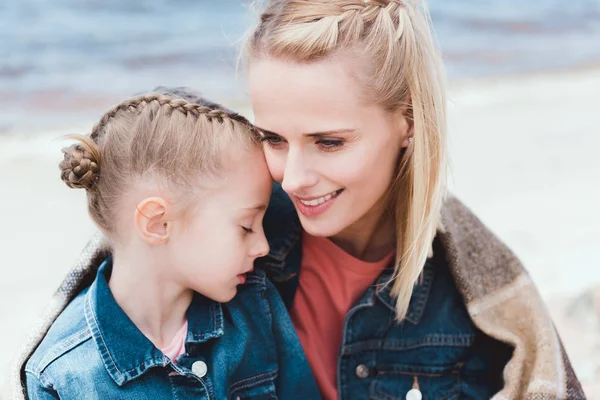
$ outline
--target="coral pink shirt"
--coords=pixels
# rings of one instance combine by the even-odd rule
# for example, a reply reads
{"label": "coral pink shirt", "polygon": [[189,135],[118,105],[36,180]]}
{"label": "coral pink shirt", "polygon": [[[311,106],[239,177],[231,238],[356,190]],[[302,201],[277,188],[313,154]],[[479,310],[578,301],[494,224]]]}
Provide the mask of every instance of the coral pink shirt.
{"label": "coral pink shirt", "polygon": [[187,319],[182,327],[177,331],[170,344],[168,347],[160,349],[173,363],[176,363],[176,359],[185,352],[185,340],[187,336],[188,328],[188,324]]}
{"label": "coral pink shirt", "polygon": [[298,287],[290,314],[322,395],[324,399],[337,399],[337,363],[342,339],[345,316],[351,307],[356,303],[367,288],[373,284],[390,261],[394,254],[393,252],[378,262],[365,262],[348,254],[327,238],[311,236],[304,231],[302,261]]}

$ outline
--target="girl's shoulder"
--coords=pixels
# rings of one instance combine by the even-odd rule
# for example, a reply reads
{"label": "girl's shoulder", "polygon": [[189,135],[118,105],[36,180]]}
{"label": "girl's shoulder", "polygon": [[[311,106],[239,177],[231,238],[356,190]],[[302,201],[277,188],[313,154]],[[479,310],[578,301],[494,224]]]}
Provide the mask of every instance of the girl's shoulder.
{"label": "girl's shoulder", "polygon": [[[81,358],[85,360],[89,350],[82,349],[81,346],[92,338],[92,334],[87,324],[84,312],[84,304],[88,290],[86,289],[73,299],[60,314],[52,324],[40,343],[29,359],[25,366],[25,372],[32,374],[39,379],[41,375],[45,373],[52,364],[65,357],[70,358]],[[80,351],[75,351],[78,347]],[[66,362],[71,363],[72,360]]]}

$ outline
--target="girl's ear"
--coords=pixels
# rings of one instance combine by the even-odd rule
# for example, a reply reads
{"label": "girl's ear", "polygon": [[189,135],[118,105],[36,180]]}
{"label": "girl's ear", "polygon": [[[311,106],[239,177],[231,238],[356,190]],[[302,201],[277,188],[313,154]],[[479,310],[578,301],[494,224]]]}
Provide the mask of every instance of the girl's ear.
{"label": "girl's ear", "polygon": [[160,197],[151,197],[143,200],[137,205],[135,215],[135,225],[138,233],[143,240],[149,244],[154,245],[159,245],[164,243],[169,239],[170,231],[169,221],[167,221],[167,217],[170,207],[169,203]]}

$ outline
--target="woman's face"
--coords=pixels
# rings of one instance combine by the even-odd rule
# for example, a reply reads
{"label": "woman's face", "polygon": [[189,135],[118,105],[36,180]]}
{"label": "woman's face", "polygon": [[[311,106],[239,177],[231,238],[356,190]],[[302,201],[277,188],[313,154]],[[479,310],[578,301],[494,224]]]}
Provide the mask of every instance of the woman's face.
{"label": "woman's face", "polygon": [[359,85],[351,76],[343,61],[332,59],[303,64],[267,59],[256,59],[251,64],[249,74],[250,91],[256,124],[263,135],[266,158],[272,177],[281,184],[293,201],[305,230],[315,236],[334,236],[349,229],[355,230],[370,226],[380,218],[384,198],[395,174],[401,148],[408,145],[408,123],[401,113],[391,113],[374,104],[365,104]]}

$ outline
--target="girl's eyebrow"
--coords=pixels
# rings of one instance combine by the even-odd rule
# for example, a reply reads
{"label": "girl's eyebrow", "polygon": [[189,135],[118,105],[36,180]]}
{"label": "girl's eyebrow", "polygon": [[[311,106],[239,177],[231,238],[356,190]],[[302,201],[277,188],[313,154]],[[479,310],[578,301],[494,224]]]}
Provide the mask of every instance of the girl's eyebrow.
{"label": "girl's eyebrow", "polygon": [[[321,137],[336,134],[353,132],[356,130],[351,128],[346,128],[344,129],[336,129],[324,131],[308,133],[303,134],[304,136],[311,137]],[[257,129],[262,133],[268,135],[277,136],[281,136],[280,134],[261,128],[257,126],[256,125],[256,129]]]}
{"label": "girl's eyebrow", "polygon": [[244,207],[244,210],[258,211],[262,211],[266,210],[267,206],[268,205],[262,204],[258,204],[253,206],[248,207]]}

